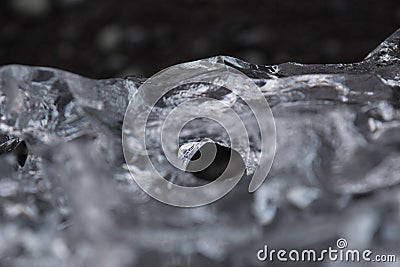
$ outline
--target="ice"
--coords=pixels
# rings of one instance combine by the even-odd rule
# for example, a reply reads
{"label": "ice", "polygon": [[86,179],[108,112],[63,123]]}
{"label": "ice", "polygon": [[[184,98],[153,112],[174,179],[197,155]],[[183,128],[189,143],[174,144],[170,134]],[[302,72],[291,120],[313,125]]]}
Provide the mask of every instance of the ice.
{"label": "ice", "polygon": [[[306,65],[292,62],[271,66],[251,64],[232,57],[218,56],[207,60],[232,66],[250,77],[260,89],[272,108],[277,128],[277,153],[271,172],[262,186],[253,195],[247,192],[250,177],[246,177],[224,198],[207,206],[189,209],[167,206],[147,196],[132,179],[124,160],[121,143],[122,123],[128,102],[145,80],[137,77],[95,80],[52,68],[11,65],[0,67],[0,266],[7,266],[211,266],[257,266],[256,252],[266,244],[276,248],[324,248],[334,245],[337,238],[345,237],[351,245],[395,254],[400,244],[400,166],[400,114],[399,110],[400,64],[400,29],[391,36],[360,62],[349,64]],[[175,92],[165,97],[149,119],[155,127],[159,116],[186,99],[204,95],[220,99],[233,107],[252,127],[249,110],[231,94],[212,86],[194,84],[177,88]],[[224,146],[230,146],[226,133],[216,126],[205,127],[206,121],[195,121],[183,130],[181,140],[181,157],[189,159],[199,143],[208,138]],[[179,184],[202,184],[201,179],[188,173],[175,171],[160,154],[157,131],[150,131],[149,139],[153,141],[149,154],[153,155],[167,178]],[[254,144],[259,141],[254,135],[250,153],[254,160],[259,153]],[[256,162],[250,160],[246,166],[250,176]],[[130,139],[133,148],[138,140]]]}
{"label": "ice", "polygon": [[19,139],[17,138],[11,138],[6,135],[1,135],[0,138],[0,154],[12,151],[17,147],[19,143]]}

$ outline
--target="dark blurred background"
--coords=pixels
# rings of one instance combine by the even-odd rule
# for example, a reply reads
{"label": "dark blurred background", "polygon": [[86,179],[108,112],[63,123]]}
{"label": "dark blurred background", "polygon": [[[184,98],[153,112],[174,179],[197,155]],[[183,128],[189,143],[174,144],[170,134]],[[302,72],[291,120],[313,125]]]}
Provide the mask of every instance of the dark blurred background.
{"label": "dark blurred background", "polygon": [[400,0],[387,1],[379,0],[309,0],[305,1],[291,0],[258,1],[240,0],[159,0],[155,1],[141,0],[123,0],[117,1],[99,0],[0,0],[0,65],[15,63],[56,67],[94,78],[102,78],[122,76],[133,74],[151,75],[167,66],[186,61],[218,55],[231,55],[253,63],[270,64],[292,61],[307,63],[326,63],[351,62],[360,60],[379,43],[398,28],[400,24]]}

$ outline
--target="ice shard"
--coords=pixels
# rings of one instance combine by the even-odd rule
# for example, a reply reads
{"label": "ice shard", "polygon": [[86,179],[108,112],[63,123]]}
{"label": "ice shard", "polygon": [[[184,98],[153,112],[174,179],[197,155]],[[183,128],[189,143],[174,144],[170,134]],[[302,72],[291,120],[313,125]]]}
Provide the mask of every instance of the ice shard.
{"label": "ice shard", "polygon": [[[242,180],[235,189],[219,201],[203,207],[188,209],[170,207],[148,197],[134,182],[125,164],[121,142],[122,123],[128,103],[145,79],[131,77],[101,80],[93,80],[57,69],[12,65],[0,67],[0,266],[205,266],[257,266],[256,252],[266,244],[276,248],[325,248],[332,245],[338,237],[345,237],[350,244],[380,252],[396,254],[400,245],[400,86],[400,30],[398,30],[361,61],[350,64],[324,64],[306,65],[292,62],[275,65],[255,65],[225,55],[207,59],[233,67],[250,77],[262,92],[272,109],[277,127],[277,153],[269,177],[253,195],[247,192],[249,179]],[[180,88],[176,94],[166,96],[163,105],[175,105],[187,96],[194,97],[199,93],[223,97],[233,105],[242,104],[210,86],[201,85]],[[208,138],[230,147],[225,134],[219,127],[203,127],[195,122],[185,129],[185,141],[189,144],[203,138]],[[164,166],[165,177],[175,182],[201,183],[200,178],[186,173],[172,172],[169,165]],[[248,110],[243,109],[241,115],[246,118]],[[331,266],[327,261],[318,266]],[[307,266],[306,262],[295,266]]]}

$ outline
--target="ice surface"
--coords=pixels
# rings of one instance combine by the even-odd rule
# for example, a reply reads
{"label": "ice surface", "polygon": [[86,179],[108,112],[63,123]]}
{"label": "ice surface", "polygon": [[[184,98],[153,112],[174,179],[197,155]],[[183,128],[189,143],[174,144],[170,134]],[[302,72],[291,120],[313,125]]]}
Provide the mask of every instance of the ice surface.
{"label": "ice surface", "polygon": [[[151,199],[135,184],[124,163],[121,142],[122,120],[129,100],[144,80],[133,77],[122,79],[93,80],[63,71],[49,68],[14,65],[0,67],[0,266],[206,266],[257,266],[256,252],[266,244],[276,248],[325,248],[333,245],[337,237],[345,237],[350,244],[380,252],[396,254],[400,245],[400,93],[400,31],[397,31],[360,62],[352,64],[305,65],[296,63],[286,63],[272,66],[256,65],[226,56],[210,58],[210,62],[224,63],[245,73],[258,85],[271,106],[276,121],[278,142],[276,157],[268,179],[254,195],[247,192],[249,179],[245,179],[226,197],[208,206],[188,209],[170,207]],[[167,96],[153,115],[156,122],[159,113],[188,97],[195,97],[200,93],[219,98],[233,104],[245,119],[249,109],[241,108],[242,102],[209,86],[179,87],[175,93]],[[196,122],[186,127],[182,141],[188,143],[207,138],[229,145],[224,132],[217,127],[201,127]],[[196,183],[201,181],[188,173],[174,173],[169,165],[162,169],[168,178],[179,183]],[[155,154],[163,167],[162,155]],[[158,152],[159,144],[154,143],[154,153]],[[329,262],[319,266],[330,266]]]}

